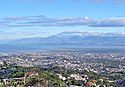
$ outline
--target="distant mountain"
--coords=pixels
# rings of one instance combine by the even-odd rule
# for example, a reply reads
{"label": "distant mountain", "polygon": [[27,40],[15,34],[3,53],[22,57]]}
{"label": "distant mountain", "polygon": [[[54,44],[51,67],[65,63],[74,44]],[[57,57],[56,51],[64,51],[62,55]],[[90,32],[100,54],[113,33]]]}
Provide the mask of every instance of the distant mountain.
{"label": "distant mountain", "polygon": [[10,43],[17,44],[53,44],[57,45],[55,44],[64,45],[86,45],[103,46],[103,45],[105,46],[109,45],[107,46],[125,46],[125,33],[102,33],[94,32],[90,31],[92,32],[63,32],[53,36],[44,38],[28,38],[24,39],[16,40]]}

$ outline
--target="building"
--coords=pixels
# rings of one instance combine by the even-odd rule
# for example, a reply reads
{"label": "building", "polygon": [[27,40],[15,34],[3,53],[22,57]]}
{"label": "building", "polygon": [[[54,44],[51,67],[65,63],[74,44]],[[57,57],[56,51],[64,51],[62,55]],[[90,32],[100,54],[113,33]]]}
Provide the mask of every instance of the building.
{"label": "building", "polygon": [[36,72],[27,72],[26,71],[25,76],[34,76],[34,75],[38,76],[38,73]]}
{"label": "building", "polygon": [[14,86],[19,87],[17,86],[22,87],[25,85],[25,77],[15,77],[13,78],[7,78],[3,79],[4,84],[8,87],[9,86]]}

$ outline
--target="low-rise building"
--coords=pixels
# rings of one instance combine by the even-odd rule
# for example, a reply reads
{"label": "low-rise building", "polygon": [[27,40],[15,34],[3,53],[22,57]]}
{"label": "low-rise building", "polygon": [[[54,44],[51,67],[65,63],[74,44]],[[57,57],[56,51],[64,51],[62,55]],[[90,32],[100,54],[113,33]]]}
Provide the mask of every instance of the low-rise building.
{"label": "low-rise building", "polygon": [[18,87],[16,86],[23,87],[25,84],[25,77],[16,77],[12,78],[7,78],[3,79],[4,84],[8,87],[9,86],[14,86]]}

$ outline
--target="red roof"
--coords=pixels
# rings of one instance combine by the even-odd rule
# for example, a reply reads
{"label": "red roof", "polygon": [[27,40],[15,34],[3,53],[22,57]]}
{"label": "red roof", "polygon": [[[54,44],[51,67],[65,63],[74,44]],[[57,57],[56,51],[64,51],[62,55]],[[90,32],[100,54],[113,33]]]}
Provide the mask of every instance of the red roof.
{"label": "red roof", "polygon": [[29,75],[37,75],[39,73],[35,72],[27,72],[24,74]]}

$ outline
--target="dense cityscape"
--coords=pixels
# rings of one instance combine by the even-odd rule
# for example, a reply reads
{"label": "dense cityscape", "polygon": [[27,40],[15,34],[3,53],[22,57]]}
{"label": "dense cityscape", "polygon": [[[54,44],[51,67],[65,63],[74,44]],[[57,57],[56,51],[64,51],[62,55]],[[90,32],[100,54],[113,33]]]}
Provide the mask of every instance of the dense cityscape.
{"label": "dense cityscape", "polygon": [[[20,86],[17,87],[20,87],[68,87],[94,87],[124,87],[125,85],[125,63],[124,65],[125,59],[125,55],[124,51],[114,52],[110,51],[88,52],[90,51],[84,52],[86,51],[68,50],[60,50],[56,51],[45,51],[41,52],[23,53],[9,53],[11,54],[1,53],[0,56],[0,60],[1,68],[0,72],[1,78],[1,85],[3,84],[7,86],[8,87],[8,85],[5,79],[11,79],[13,83],[13,78],[23,76],[23,78],[25,77],[24,83],[20,85],[21,84],[15,83]],[[35,83],[31,85],[31,83],[35,82],[36,78],[37,76],[38,83],[42,78],[45,81],[43,86],[43,82],[42,84]],[[28,82],[26,78],[27,74],[32,76],[33,74],[33,77],[28,80]],[[51,74],[54,76],[49,76],[49,74]],[[54,85],[54,83],[58,83],[59,84]],[[52,82],[50,85],[49,81],[51,81]],[[45,72],[47,76],[44,76]],[[29,81],[33,78],[35,78],[31,81]],[[48,78],[51,78],[51,80],[48,80]],[[13,86],[12,84],[9,86]]]}

